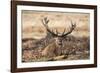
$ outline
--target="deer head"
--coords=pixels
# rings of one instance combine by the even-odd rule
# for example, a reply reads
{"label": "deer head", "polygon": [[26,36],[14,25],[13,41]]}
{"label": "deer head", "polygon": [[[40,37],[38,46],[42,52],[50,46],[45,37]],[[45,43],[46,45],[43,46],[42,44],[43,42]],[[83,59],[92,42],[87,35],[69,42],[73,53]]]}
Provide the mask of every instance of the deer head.
{"label": "deer head", "polygon": [[43,25],[46,27],[47,32],[51,34],[54,38],[57,46],[62,46],[63,42],[64,39],[65,41],[65,37],[70,34],[71,34],[74,29],[75,29],[76,25],[76,24],[71,22],[71,26],[69,31],[66,31],[66,27],[63,32],[59,34],[59,33],[56,28],[56,32],[54,32],[53,29],[51,31],[49,27],[48,26],[49,21],[46,16],[45,18],[44,18],[42,20]]}

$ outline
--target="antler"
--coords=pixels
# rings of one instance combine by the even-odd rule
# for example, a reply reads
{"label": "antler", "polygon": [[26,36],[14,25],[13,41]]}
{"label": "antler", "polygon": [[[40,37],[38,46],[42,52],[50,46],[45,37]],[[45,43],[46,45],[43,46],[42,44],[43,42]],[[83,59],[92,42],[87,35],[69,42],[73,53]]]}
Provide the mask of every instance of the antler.
{"label": "antler", "polygon": [[56,33],[54,33],[52,29],[52,32],[48,26],[49,19],[48,21],[47,17],[46,16],[43,20],[42,18],[42,22],[44,26],[45,26],[47,31],[51,33],[52,35],[60,37],[63,37],[71,33],[72,33],[72,32],[76,26],[76,23],[73,24],[71,20],[71,26],[69,31],[68,32],[64,32],[67,30],[65,28],[63,32],[61,35],[57,35],[59,34],[56,28]]}
{"label": "antler", "polygon": [[42,18],[42,22],[44,26],[45,26],[47,31],[51,33],[52,35],[57,36],[59,36],[53,32],[53,29],[52,32],[48,26],[49,19],[48,21],[47,17],[46,16],[43,20]]}
{"label": "antler", "polygon": [[76,27],[76,23],[72,23],[72,20],[71,22],[71,26],[69,31],[65,33],[66,29],[64,29],[64,31],[62,35],[60,36],[65,36],[71,33],[72,33],[72,32],[75,28]]}

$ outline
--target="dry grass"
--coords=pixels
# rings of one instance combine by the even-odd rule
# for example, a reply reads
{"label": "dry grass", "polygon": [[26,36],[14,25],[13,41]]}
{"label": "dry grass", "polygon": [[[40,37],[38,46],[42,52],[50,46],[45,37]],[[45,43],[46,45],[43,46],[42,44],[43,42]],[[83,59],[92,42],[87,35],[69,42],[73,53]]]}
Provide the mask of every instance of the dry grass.
{"label": "dry grass", "polygon": [[[65,51],[60,56],[64,55],[68,56],[61,59],[54,59],[57,60],[78,60],[85,59],[89,59],[89,55],[90,57],[89,52],[89,37],[85,37],[81,38],[83,37],[79,38],[80,37],[76,38],[78,37],[68,36],[67,38],[67,42],[65,39],[63,44],[66,46],[63,47],[63,51]],[[40,40],[31,39],[27,39],[25,40],[24,38],[23,42],[23,46],[22,48],[23,48],[22,54],[23,52],[22,57],[22,61],[25,62],[33,62],[44,61],[48,61],[53,59],[55,57],[50,58],[42,56],[42,54],[41,54],[43,50],[44,49],[46,49],[44,48],[50,44],[50,43],[54,42],[54,40],[51,36],[51,38],[49,37],[45,37],[47,38],[44,38]],[[26,45],[24,45],[24,44],[28,44]],[[49,42],[48,40],[49,38]]]}

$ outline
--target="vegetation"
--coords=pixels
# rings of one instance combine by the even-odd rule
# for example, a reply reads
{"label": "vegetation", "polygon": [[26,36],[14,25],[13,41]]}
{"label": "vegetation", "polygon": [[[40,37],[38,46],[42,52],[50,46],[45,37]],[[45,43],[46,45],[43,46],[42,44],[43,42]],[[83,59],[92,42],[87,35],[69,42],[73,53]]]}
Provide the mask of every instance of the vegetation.
{"label": "vegetation", "polygon": [[50,36],[48,36],[44,38],[39,40],[33,39],[23,39],[22,44],[23,45],[22,48],[23,52],[22,50],[22,61],[25,62],[33,62],[44,61],[63,60],[76,60],[89,59],[90,54],[89,51],[89,43],[90,45],[89,41],[89,37],[82,37],[78,38],[80,37],[75,37],[70,35],[66,37],[66,40],[63,40],[64,47],[62,49],[63,51],[61,55],[52,57],[47,57],[42,55],[42,51],[46,48],[45,47],[54,42],[55,42],[54,38],[53,37],[49,35]]}

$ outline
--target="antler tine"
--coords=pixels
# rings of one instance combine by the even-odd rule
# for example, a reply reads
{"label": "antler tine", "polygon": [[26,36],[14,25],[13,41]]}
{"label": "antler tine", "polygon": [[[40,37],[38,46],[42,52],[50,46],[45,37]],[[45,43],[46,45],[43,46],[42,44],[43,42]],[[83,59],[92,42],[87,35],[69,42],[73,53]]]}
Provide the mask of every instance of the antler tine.
{"label": "antler tine", "polygon": [[69,34],[75,29],[76,25],[76,23],[73,24],[71,20],[71,26],[69,31],[65,33],[65,29],[62,35],[60,36],[65,36]]}
{"label": "antler tine", "polygon": [[71,23],[71,24],[73,30],[76,26],[76,23],[72,23],[72,20]]}
{"label": "antler tine", "polygon": [[59,36],[52,31],[54,30],[51,31],[47,24],[48,24],[49,21],[46,16],[43,20],[42,18],[42,22],[44,26],[45,26],[47,31],[51,33],[52,35],[57,36]]}
{"label": "antler tine", "polygon": [[43,26],[44,24],[46,27],[49,21],[46,16],[44,19],[42,19]]}
{"label": "antler tine", "polygon": [[47,17],[45,17],[44,20],[47,25],[49,21],[47,18]]}
{"label": "antler tine", "polygon": [[66,28],[65,28],[62,34],[63,36],[66,30]]}
{"label": "antler tine", "polygon": [[56,28],[56,34],[58,35],[59,34]]}

